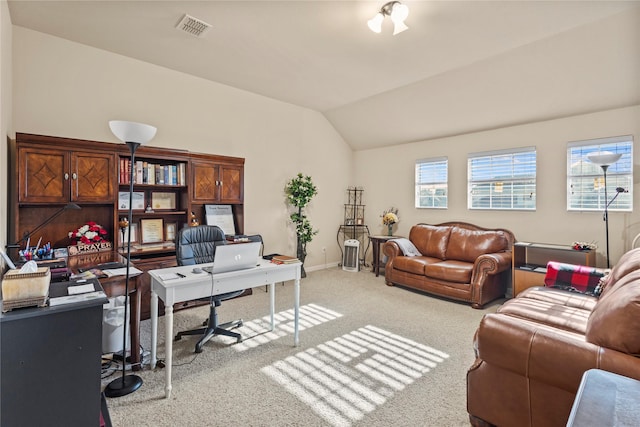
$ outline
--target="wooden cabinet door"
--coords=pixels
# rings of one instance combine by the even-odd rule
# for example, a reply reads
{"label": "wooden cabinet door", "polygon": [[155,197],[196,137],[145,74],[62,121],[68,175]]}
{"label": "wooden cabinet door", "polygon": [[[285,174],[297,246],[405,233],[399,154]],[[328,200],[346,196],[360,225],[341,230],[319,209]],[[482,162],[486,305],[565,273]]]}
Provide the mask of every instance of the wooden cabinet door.
{"label": "wooden cabinet door", "polygon": [[219,183],[220,193],[219,201],[222,203],[243,203],[243,167],[224,165],[219,165]]}
{"label": "wooden cabinet door", "polygon": [[205,203],[210,202],[215,202],[219,199],[218,192],[218,170],[217,166],[209,162],[203,162],[195,160],[192,160],[192,200],[195,202]]}
{"label": "wooden cabinet door", "polygon": [[19,172],[19,202],[32,203],[65,203],[69,201],[70,191],[69,181],[70,177],[68,153],[63,151],[42,149],[19,148],[18,152]]}
{"label": "wooden cabinet door", "polygon": [[71,200],[81,202],[111,202],[115,201],[115,179],[116,175],[115,164],[115,158],[113,154],[74,152],[71,155]]}

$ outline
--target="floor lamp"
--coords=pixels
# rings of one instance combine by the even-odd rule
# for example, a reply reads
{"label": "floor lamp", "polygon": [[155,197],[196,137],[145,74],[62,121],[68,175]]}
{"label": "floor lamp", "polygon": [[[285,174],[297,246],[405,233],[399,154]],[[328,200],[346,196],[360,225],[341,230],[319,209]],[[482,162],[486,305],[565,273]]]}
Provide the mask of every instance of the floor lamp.
{"label": "floor lamp", "polygon": [[605,204],[603,218],[605,222],[606,242],[606,246],[607,268],[610,268],[609,243],[608,211],[609,204],[617,197],[617,195],[621,192],[616,189],[616,194],[612,200],[608,203],[607,188],[607,171],[610,166],[615,163],[621,158],[622,154],[618,153],[613,153],[604,151],[606,152],[599,152],[588,154],[587,157],[589,161],[601,167],[604,174],[604,196]]}
{"label": "floor lamp", "polygon": [[[118,139],[124,142],[129,146],[131,155],[130,170],[128,217],[128,223],[130,228],[132,223],[132,206],[135,159],[135,152],[139,146],[148,142],[155,136],[157,129],[152,126],[139,123],[123,121],[110,121],[109,125],[112,132]],[[126,375],[126,356],[125,358],[126,347],[127,329],[125,324],[123,334],[123,347],[122,376],[110,382],[105,389],[104,392],[107,397],[119,397],[127,395],[137,390],[143,383],[142,379],[136,375]],[[127,241],[127,258],[125,284],[125,302],[124,315],[125,323],[128,315],[129,299],[128,287],[130,276],[131,242],[131,233],[129,231]]]}

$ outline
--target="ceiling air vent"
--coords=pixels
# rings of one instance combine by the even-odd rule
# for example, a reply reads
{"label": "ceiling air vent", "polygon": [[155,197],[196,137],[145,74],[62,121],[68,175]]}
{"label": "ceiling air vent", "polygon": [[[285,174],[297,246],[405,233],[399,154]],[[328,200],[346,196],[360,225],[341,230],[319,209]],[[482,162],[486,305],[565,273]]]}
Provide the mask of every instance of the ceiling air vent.
{"label": "ceiling air vent", "polygon": [[194,36],[199,37],[203,37],[206,32],[211,28],[211,25],[203,21],[193,17],[187,14],[186,13],[176,27],[178,29]]}

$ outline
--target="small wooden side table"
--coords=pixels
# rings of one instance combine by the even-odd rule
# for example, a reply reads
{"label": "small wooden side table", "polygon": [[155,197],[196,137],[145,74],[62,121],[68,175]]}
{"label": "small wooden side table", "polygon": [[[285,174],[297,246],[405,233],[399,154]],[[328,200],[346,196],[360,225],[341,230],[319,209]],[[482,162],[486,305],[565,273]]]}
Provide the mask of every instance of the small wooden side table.
{"label": "small wooden side table", "polygon": [[370,236],[370,241],[372,245],[373,254],[372,265],[372,270],[378,278],[380,269],[384,264],[380,259],[381,252],[380,250],[380,246],[389,240],[402,237],[400,236],[383,236],[380,235],[376,236]]}

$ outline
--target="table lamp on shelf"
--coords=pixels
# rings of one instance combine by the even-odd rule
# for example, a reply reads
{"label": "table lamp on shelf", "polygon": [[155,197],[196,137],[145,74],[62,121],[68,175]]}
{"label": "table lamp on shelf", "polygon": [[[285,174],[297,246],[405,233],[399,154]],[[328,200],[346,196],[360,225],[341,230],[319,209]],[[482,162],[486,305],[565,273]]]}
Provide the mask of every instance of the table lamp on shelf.
{"label": "table lamp on shelf", "polygon": [[[131,164],[135,165],[135,153],[139,146],[149,142],[156,134],[157,128],[149,125],[140,123],[114,120],[109,122],[109,126],[113,134],[120,140],[128,145],[131,153]],[[126,375],[126,349],[127,327],[123,328],[123,347],[122,374],[121,378],[115,379],[108,384],[104,391],[107,397],[119,397],[127,395],[137,390],[143,383],[142,379],[136,375]],[[131,231],[127,235],[127,259],[125,281],[125,297],[124,318],[126,322],[128,314],[129,300],[128,286],[130,277],[131,243]],[[132,223],[132,206],[134,175],[134,167],[130,168],[129,191],[129,197],[127,227]],[[119,224],[120,228],[124,222],[123,218]]]}
{"label": "table lamp on shelf", "polygon": [[607,189],[607,171],[609,167],[615,163],[621,158],[622,154],[603,151],[605,152],[596,152],[587,155],[588,160],[602,168],[604,176],[604,202],[605,202],[603,218],[605,222],[606,248],[607,268],[610,268],[609,239],[608,207],[613,202],[620,192],[625,192],[624,188],[620,187],[616,188],[616,193],[612,200],[608,202]]}

